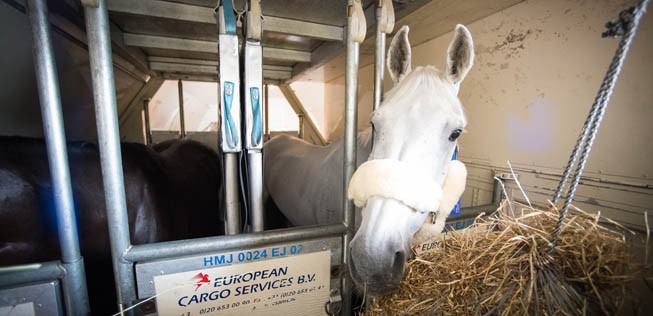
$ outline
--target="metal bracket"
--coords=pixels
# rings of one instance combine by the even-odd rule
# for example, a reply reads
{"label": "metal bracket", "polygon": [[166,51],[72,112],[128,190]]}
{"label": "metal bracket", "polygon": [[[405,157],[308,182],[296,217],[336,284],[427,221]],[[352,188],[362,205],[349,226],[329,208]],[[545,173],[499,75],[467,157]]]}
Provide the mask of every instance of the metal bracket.
{"label": "metal bracket", "polygon": [[348,36],[351,36],[351,40],[357,43],[361,43],[364,41],[366,34],[366,21],[364,13],[362,6],[360,2],[354,2],[349,6],[348,10],[348,14],[350,18],[349,32]]}
{"label": "metal bracket", "polygon": [[329,301],[325,303],[325,312],[329,315],[333,316],[336,315],[340,315],[340,314],[342,307],[342,298],[340,292],[341,291],[337,288],[331,290],[330,294]]}
{"label": "metal bracket", "polygon": [[98,8],[99,6],[99,0],[80,0],[81,4],[86,7],[94,8]]}
{"label": "metal bracket", "polygon": [[262,15],[261,11],[260,0],[250,0],[250,6],[249,4],[250,9],[248,13],[246,21],[247,25],[246,32],[247,30],[247,40],[260,41],[262,36],[262,26],[261,21]]}
{"label": "metal bracket", "polygon": [[395,17],[393,5],[391,0],[379,0],[377,6],[377,23],[381,32],[388,34],[390,34],[393,30],[395,22]]}

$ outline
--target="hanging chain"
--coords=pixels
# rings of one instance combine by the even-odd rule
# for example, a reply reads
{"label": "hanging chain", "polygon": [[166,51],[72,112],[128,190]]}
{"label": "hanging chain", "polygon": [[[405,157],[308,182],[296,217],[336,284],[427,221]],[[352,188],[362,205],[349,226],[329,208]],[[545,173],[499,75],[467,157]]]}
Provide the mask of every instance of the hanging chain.
{"label": "hanging chain", "polygon": [[578,186],[601,123],[604,117],[606,109],[613,92],[618,77],[623,67],[623,64],[649,0],[641,0],[637,5],[621,12],[616,22],[608,22],[605,26],[609,29],[601,35],[605,37],[610,36],[614,37],[622,36],[621,40],[598,92],[586,121],[568,162],[552,200],[554,206],[562,194],[563,189],[570,175],[571,170],[581,155],[578,163],[557,223],[553,232],[549,252],[552,253],[558,241],[563,222],[568,212],[569,207],[572,202]]}

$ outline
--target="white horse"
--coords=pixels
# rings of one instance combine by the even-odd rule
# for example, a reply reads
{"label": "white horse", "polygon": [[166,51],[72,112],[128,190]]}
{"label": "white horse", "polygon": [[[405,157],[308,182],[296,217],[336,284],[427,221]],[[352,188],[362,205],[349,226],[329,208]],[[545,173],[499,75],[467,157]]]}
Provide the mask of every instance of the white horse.
{"label": "white horse", "polygon": [[[465,170],[461,163],[450,161],[457,139],[465,127],[466,121],[457,93],[461,82],[473,64],[473,45],[470,33],[464,26],[458,25],[448,50],[447,67],[444,73],[431,66],[411,68],[411,51],[408,39],[408,27],[404,26],[392,40],[388,53],[388,68],[395,85],[385,96],[385,100],[372,117],[372,126],[359,134],[357,158],[359,166],[350,183],[349,197],[361,208],[356,211],[357,232],[350,244],[349,273],[358,287],[372,294],[382,293],[397,287],[403,275],[405,262],[410,252],[411,241],[420,228],[428,234],[441,232],[446,218],[464,187]],[[342,220],[343,199],[342,178],[343,140],[324,147],[315,146],[293,137],[279,136],[265,144],[265,186],[271,198],[294,226],[334,223]],[[431,213],[436,213],[436,225],[429,225]]]}

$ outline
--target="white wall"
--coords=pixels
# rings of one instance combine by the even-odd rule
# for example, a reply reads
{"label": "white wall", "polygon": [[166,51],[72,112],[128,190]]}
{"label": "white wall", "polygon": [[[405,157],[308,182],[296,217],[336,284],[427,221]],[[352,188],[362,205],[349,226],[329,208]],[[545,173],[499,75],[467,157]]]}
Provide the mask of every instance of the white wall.
{"label": "white wall", "polygon": [[[217,108],[217,83],[201,82],[183,81],[184,108],[185,128],[188,131],[200,131],[217,130],[218,109]],[[178,82],[173,80],[166,80],[161,87],[153,97],[149,105],[151,130],[180,130],[179,107]]]}
{"label": "white wall", "polygon": [[299,131],[299,121],[296,114],[288,103],[283,94],[277,86],[269,85],[268,90],[269,95],[268,98],[268,109],[269,131]]}
{"label": "white wall", "polygon": [[[469,120],[467,131],[460,139],[461,158],[469,167],[468,187],[463,197],[463,206],[486,204],[491,200],[492,177],[496,173],[506,171],[506,160],[512,160],[531,199],[543,203],[551,196],[575,142],[618,43],[618,39],[602,39],[600,35],[606,22],[617,17],[620,11],[630,5],[632,1],[601,0],[593,1],[534,0],[524,2],[468,25],[475,42],[476,64],[461,87],[460,96]],[[653,211],[653,165],[649,157],[653,152],[653,129],[650,124],[653,114],[653,108],[650,103],[653,98],[653,29],[653,18],[649,12],[645,17],[627,60],[585,172],[585,177],[576,198],[578,206],[588,211],[597,211],[635,227],[644,227],[643,211]],[[413,65],[433,64],[442,68],[445,61],[445,52],[452,35],[448,33],[413,48]],[[329,105],[325,113],[325,120],[332,129],[343,111],[344,77],[326,83],[325,103]],[[359,96],[362,101],[359,112],[359,130],[368,126],[371,108],[372,66],[360,69]]]}

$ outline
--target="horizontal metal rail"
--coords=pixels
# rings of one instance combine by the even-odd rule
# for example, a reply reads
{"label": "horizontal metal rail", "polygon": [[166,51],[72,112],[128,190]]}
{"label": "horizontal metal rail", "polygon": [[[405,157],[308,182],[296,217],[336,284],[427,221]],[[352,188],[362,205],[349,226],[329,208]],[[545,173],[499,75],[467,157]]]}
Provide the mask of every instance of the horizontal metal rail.
{"label": "horizontal metal rail", "polygon": [[[217,69],[218,63],[217,61],[198,60],[197,65],[190,62],[169,62],[149,61],[150,69],[155,71],[175,73],[192,74],[200,74],[217,75],[218,73]],[[268,66],[263,66],[263,77],[271,79],[289,79],[292,74],[292,70],[290,67]]]}
{"label": "horizontal metal rail", "polygon": [[257,247],[273,244],[291,242],[303,240],[324,238],[338,236],[342,236],[347,230],[346,226],[341,223],[335,224],[283,229],[244,234],[219,236],[167,242],[139,245],[133,245],[123,256],[124,260],[131,262],[156,260],[182,256],[186,256],[216,252],[228,251],[246,247],[246,248]]}
{"label": "horizontal metal rail", "polygon": [[[171,19],[181,21],[198,23],[217,24],[211,8],[165,1],[147,0],[141,0],[137,1],[129,0],[108,0],[108,11],[124,13],[134,15],[152,17]],[[301,36],[329,41],[343,41],[343,27],[322,24],[292,19],[269,16],[266,16],[263,25],[264,31],[274,32]]]}
{"label": "horizontal metal rail", "polygon": [[[138,34],[128,33],[123,33],[124,45],[131,46],[173,50],[217,54],[218,52],[218,43],[214,41],[198,40],[159,36]],[[311,62],[311,52],[267,47],[263,47],[263,58],[268,59],[307,63]]]}
{"label": "horizontal metal rail", "polygon": [[65,275],[65,270],[59,261],[51,261],[47,262],[2,268],[0,271],[0,288],[13,287],[19,285],[23,285],[31,283],[40,283],[53,280],[62,279]]}
{"label": "horizontal metal rail", "polygon": [[[211,66],[215,67],[219,66],[219,62],[216,60],[196,59],[184,58],[167,57],[157,56],[149,56],[148,60],[152,66],[152,63],[171,64],[197,65],[207,66]],[[263,70],[275,70],[279,71],[292,72],[292,67],[288,66],[268,65],[263,65]],[[217,70],[213,70],[213,71],[217,73]]]}

